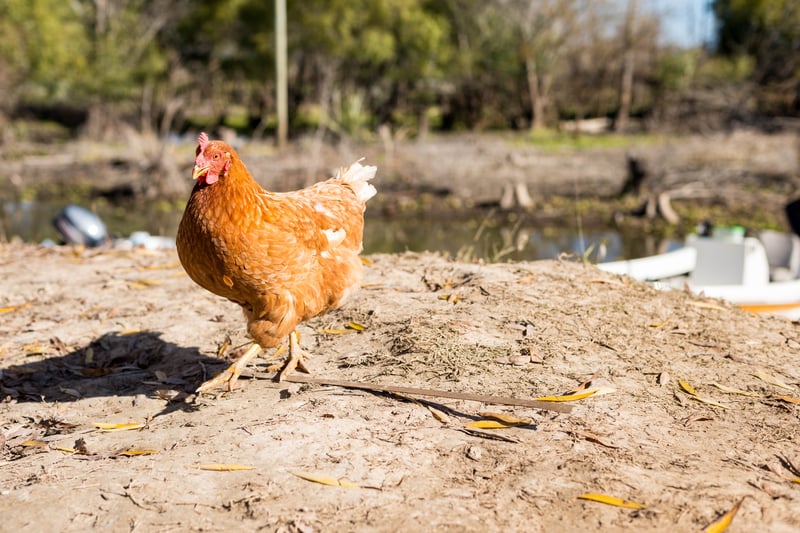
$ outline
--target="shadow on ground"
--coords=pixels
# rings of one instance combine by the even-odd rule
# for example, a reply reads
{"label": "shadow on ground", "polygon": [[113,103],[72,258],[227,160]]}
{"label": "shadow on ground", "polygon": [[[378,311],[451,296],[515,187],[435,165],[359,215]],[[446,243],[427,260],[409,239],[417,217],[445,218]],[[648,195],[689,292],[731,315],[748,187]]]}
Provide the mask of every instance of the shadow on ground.
{"label": "shadow on ground", "polygon": [[142,394],[150,396],[189,394],[208,377],[221,370],[224,361],[201,354],[197,347],[183,347],[161,340],[161,332],[148,331],[131,334],[108,333],[85,346],[60,356],[54,356],[24,364],[11,366],[0,372],[0,395],[22,402],[69,401],[90,397],[131,396]]}

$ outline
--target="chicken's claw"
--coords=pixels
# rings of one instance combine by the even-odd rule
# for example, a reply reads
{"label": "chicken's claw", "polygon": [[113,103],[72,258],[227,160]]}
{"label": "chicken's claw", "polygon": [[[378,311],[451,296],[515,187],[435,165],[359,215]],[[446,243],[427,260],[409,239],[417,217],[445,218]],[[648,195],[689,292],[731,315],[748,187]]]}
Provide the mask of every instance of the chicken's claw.
{"label": "chicken's claw", "polygon": [[208,392],[225,383],[227,384],[227,391],[233,390],[236,381],[249,362],[259,353],[261,348],[258,344],[252,344],[249,349],[225,370],[211,379],[204,382],[194,391],[199,394]]}
{"label": "chicken's claw", "polygon": [[284,367],[277,376],[277,381],[281,381],[285,379],[288,374],[297,369],[305,373],[311,373],[303,360],[312,357],[308,353],[302,350],[299,345],[299,335],[296,330],[290,334],[289,341],[289,347],[290,355],[289,359]]}

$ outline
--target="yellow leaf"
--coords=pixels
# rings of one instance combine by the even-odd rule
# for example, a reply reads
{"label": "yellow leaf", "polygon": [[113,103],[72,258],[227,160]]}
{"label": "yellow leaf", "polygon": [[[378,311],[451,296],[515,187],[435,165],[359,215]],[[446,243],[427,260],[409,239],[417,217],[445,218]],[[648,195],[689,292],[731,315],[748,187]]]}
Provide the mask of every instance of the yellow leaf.
{"label": "yellow leaf", "polygon": [[780,395],[776,395],[777,398],[786,402],[796,404],[800,404],[800,399],[795,398],[790,396]]}
{"label": "yellow leaf", "polygon": [[254,468],[251,466],[236,464],[204,464],[196,466],[198,469],[210,471],[238,471],[251,470]]}
{"label": "yellow leaf", "polygon": [[143,289],[162,285],[164,282],[160,280],[150,279],[141,279],[137,280],[127,280],[126,282],[129,287],[140,290]]}
{"label": "yellow leaf", "polygon": [[750,397],[759,397],[761,396],[757,393],[736,389],[722,385],[715,382],[711,384],[723,392],[731,394],[735,394]]}
{"label": "yellow leaf", "polygon": [[55,447],[54,449],[58,451],[65,452],[63,453],[75,454],[79,453],[77,449],[65,447]]}
{"label": "yellow leaf", "polygon": [[446,424],[450,422],[450,418],[446,414],[439,410],[427,404],[426,407],[437,420],[442,423]]}
{"label": "yellow leaf", "polygon": [[756,377],[772,385],[788,390],[792,391],[795,389],[778,378],[768,374],[762,370],[758,369],[752,374]]}
{"label": "yellow leaf", "polygon": [[24,304],[8,306],[0,308],[0,314],[10,312],[24,308],[30,305],[30,303],[24,303]]}
{"label": "yellow leaf", "polygon": [[598,391],[596,390],[589,390],[578,394],[574,394],[557,396],[549,396],[534,398],[539,401],[556,402],[562,402],[575,401],[583,399],[593,395]]}
{"label": "yellow leaf", "polygon": [[347,324],[347,327],[356,331],[360,332],[365,331],[366,327],[358,323],[352,321]]}
{"label": "yellow leaf", "polygon": [[373,264],[372,260],[366,257],[362,256],[360,256],[360,259],[363,265],[367,265],[368,266]]}
{"label": "yellow leaf", "polygon": [[496,420],[479,420],[466,424],[466,427],[470,428],[487,429],[503,429],[507,428],[514,427],[514,424],[507,424],[503,422]]}
{"label": "yellow leaf", "polygon": [[45,349],[38,340],[31,343],[27,344],[23,346],[23,352],[27,355],[38,355],[46,353]]}
{"label": "yellow leaf", "polygon": [[730,407],[725,405],[709,399],[700,396],[695,390],[688,382],[679,379],[679,384],[684,391],[688,393],[693,400],[709,405],[719,407],[724,409],[728,409]]}
{"label": "yellow leaf", "polygon": [[614,506],[635,509],[643,509],[645,506],[636,502],[625,500],[616,497],[600,494],[589,493],[578,496],[579,499],[594,501]]}
{"label": "yellow leaf", "polygon": [[679,380],[679,384],[682,389],[689,394],[693,396],[698,396],[697,392],[696,391],[688,382],[681,380]]}
{"label": "yellow leaf", "polygon": [[743,498],[733,506],[733,508],[708,526],[703,531],[703,533],[721,533],[729,527],[734,517],[738,511],[743,501]]}
{"label": "yellow leaf", "polygon": [[305,480],[329,486],[337,486],[347,488],[360,488],[359,486],[350,482],[344,480],[340,480],[329,476],[304,472],[293,472],[293,475]]}
{"label": "yellow leaf", "polygon": [[28,447],[30,447],[47,448],[47,444],[43,441],[35,440],[30,439],[32,440],[26,440],[20,444],[23,446]]}
{"label": "yellow leaf", "polygon": [[489,412],[482,412],[478,414],[485,418],[497,420],[504,423],[508,425],[529,425],[533,422],[530,418],[524,417],[520,418],[515,416],[503,413]]}
{"label": "yellow leaf", "polygon": [[324,334],[329,334],[336,335],[340,334],[351,333],[355,331],[356,330],[350,329],[324,329],[320,331]]}
{"label": "yellow leaf", "polygon": [[144,423],[131,422],[127,423],[105,423],[95,422],[91,424],[96,428],[105,431],[121,431],[139,429],[145,427]]}
{"label": "yellow leaf", "polygon": [[159,451],[152,449],[133,449],[120,452],[118,455],[127,456],[135,456],[150,455],[157,454]]}
{"label": "yellow leaf", "polygon": [[790,481],[796,483],[800,484],[800,477],[794,477],[790,479]]}
{"label": "yellow leaf", "polygon": [[714,406],[725,409],[729,409],[730,407],[712,400],[699,396],[691,396],[692,399],[699,402],[709,405]]}

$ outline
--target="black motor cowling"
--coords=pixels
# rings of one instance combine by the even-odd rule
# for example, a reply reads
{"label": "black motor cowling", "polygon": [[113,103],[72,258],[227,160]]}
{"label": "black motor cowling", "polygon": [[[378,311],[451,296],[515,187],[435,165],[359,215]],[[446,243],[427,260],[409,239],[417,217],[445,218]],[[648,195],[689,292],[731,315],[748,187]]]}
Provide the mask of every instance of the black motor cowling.
{"label": "black motor cowling", "polygon": [[93,213],[77,205],[67,205],[54,217],[53,224],[62,237],[63,241],[68,244],[81,244],[90,247],[97,247],[109,241],[106,227],[100,218]]}

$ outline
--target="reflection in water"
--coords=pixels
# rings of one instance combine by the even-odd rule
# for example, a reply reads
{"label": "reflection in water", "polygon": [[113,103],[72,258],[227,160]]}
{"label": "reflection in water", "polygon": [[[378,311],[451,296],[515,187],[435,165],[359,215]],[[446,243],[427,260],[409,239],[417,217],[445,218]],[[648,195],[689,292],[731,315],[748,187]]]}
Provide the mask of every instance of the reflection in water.
{"label": "reflection in water", "polygon": [[[407,251],[441,251],[464,260],[513,261],[524,260],[553,259],[564,253],[587,257],[592,261],[639,257],[664,251],[666,245],[674,244],[669,241],[660,244],[652,237],[646,237],[637,232],[625,234],[611,228],[584,228],[581,236],[574,222],[570,224],[541,226],[523,216],[486,216],[482,218],[459,219],[455,218],[445,219],[424,217],[368,218],[365,229],[364,242],[365,253],[387,253]],[[112,237],[126,236],[135,231],[143,230],[155,235],[175,236],[182,211],[109,205],[100,201],[95,205],[84,205],[100,216],[106,224]],[[3,204],[0,219],[0,242],[16,238],[31,242],[37,242],[47,239],[58,240],[58,235],[50,222],[63,205],[58,203],[24,202]]]}

